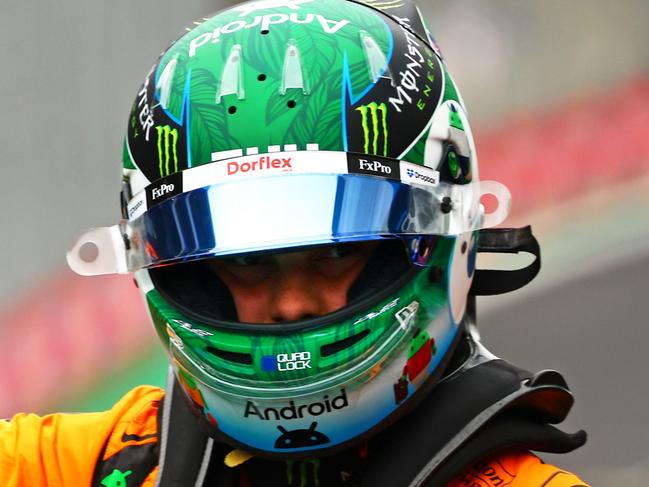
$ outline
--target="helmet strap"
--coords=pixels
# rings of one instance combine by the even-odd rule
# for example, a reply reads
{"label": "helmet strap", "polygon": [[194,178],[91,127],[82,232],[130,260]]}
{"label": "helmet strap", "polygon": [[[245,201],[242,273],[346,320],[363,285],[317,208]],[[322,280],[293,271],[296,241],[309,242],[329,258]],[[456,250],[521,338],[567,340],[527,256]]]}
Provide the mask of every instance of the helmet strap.
{"label": "helmet strap", "polygon": [[540,246],[532,232],[531,225],[519,228],[494,228],[481,230],[477,251],[484,253],[497,253],[516,254],[520,252],[525,252],[531,254],[535,257],[534,261],[526,267],[513,270],[476,269],[470,292],[471,296],[483,296],[503,294],[522,288],[534,279],[540,270],[541,264]]}

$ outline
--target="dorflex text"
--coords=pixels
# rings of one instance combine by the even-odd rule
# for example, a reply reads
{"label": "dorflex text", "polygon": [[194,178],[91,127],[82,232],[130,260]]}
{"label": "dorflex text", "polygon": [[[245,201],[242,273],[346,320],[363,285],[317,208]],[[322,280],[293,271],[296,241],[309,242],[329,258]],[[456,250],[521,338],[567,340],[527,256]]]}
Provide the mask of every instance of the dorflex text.
{"label": "dorflex text", "polygon": [[269,170],[275,169],[279,169],[283,172],[289,172],[293,170],[292,164],[292,158],[274,158],[267,156],[263,156],[256,160],[242,162],[238,161],[231,161],[227,163],[227,174],[230,176],[239,173],[244,173]]}

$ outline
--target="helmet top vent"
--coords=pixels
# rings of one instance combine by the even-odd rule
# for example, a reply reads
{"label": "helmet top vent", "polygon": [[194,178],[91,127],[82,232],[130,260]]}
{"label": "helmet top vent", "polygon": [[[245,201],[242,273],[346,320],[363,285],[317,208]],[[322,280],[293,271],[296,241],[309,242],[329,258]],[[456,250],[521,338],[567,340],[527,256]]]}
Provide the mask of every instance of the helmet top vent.
{"label": "helmet top vent", "polygon": [[220,104],[223,97],[227,95],[236,94],[239,100],[245,99],[245,92],[243,82],[242,47],[240,44],[235,44],[232,48],[224,67],[219,88],[217,94],[216,103]]}
{"label": "helmet top vent", "polygon": [[296,40],[290,39],[287,44],[284,60],[282,80],[280,91],[281,95],[285,95],[288,89],[301,89],[305,95],[309,92],[307,84],[307,79],[303,70],[302,66],[300,53],[295,41]]}

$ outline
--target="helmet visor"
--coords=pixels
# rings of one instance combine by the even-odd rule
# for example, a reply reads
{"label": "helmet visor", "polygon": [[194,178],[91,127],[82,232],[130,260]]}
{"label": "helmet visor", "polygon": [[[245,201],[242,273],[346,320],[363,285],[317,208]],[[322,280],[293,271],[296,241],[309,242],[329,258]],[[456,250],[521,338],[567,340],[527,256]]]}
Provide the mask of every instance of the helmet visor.
{"label": "helmet visor", "polygon": [[[489,181],[460,185],[439,182],[433,170],[405,162],[389,161],[394,165],[381,176],[348,173],[348,164],[337,173],[331,160],[326,175],[321,169],[300,171],[295,161],[291,173],[281,173],[281,166],[275,171],[263,176],[220,178],[211,184],[196,188],[195,180],[205,182],[206,178],[191,178],[184,174],[176,174],[174,182],[162,180],[135,197],[129,205],[131,219],[120,224],[119,229],[127,246],[124,251],[112,250],[112,257],[118,261],[115,265],[104,265],[101,272],[84,269],[84,274],[131,271],[206,257],[228,255],[309,245],[398,237],[437,235],[455,235],[499,223],[484,217],[480,201],[481,194],[505,191],[505,197],[497,196],[500,201],[507,200],[497,220],[502,220],[508,211],[509,195],[506,189],[497,183]],[[209,167],[226,169],[230,163],[220,162],[184,171],[194,174]],[[108,242],[121,243],[114,226]],[[81,238],[76,247],[84,243]]]}
{"label": "helmet visor", "polygon": [[380,178],[352,175],[294,175],[219,184],[184,193],[152,208],[130,224],[131,241],[135,243],[129,255],[130,270],[189,259],[335,242],[376,239],[389,236],[452,235],[475,229],[479,223],[478,198],[473,187],[441,184],[437,187],[420,187]]}

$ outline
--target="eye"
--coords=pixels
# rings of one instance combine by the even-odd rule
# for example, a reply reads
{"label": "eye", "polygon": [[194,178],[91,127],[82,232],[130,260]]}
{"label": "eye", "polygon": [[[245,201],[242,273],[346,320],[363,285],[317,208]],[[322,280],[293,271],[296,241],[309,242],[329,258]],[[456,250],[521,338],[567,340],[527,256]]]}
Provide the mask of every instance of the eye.
{"label": "eye", "polygon": [[244,255],[242,256],[229,258],[225,260],[226,265],[241,267],[246,267],[259,266],[263,265],[267,263],[263,256],[249,255]]}
{"label": "eye", "polygon": [[362,268],[373,249],[365,245],[357,244],[345,244],[341,245],[333,245],[319,249],[313,257],[313,263],[320,274],[328,278],[338,278],[346,275],[357,268]]}
{"label": "eye", "polygon": [[355,256],[360,254],[360,250],[359,246],[351,244],[345,245],[334,245],[326,247],[320,250],[316,255],[316,260],[337,260]]}
{"label": "eye", "polygon": [[229,275],[247,283],[252,284],[260,282],[268,278],[273,271],[272,259],[267,256],[250,254],[230,257],[221,259],[215,259],[213,262],[213,269],[219,274]]}

